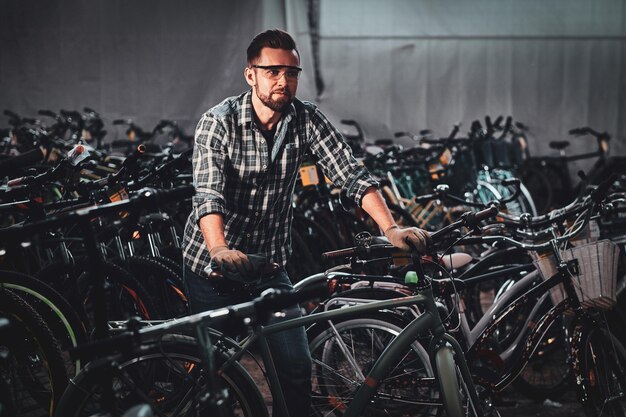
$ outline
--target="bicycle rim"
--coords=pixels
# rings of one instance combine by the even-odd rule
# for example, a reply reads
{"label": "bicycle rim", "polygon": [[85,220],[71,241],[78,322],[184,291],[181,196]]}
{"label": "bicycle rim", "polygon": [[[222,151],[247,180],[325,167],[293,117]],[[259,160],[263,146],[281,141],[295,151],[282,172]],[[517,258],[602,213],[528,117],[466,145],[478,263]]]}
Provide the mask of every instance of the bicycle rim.
{"label": "bicycle rim", "polygon": [[[116,392],[116,402],[113,407],[115,412],[122,413],[138,403],[149,403],[153,409],[167,416],[182,416],[195,415],[196,410],[206,413],[207,406],[198,401],[206,394],[204,373],[194,340],[180,335],[178,342],[169,342],[156,344],[141,354],[120,362],[118,370],[112,382]],[[61,417],[88,417],[111,408],[109,404],[102,404],[103,383],[107,380],[103,376],[103,365],[86,368],[63,396],[59,405],[56,416]],[[236,363],[222,371],[221,380],[229,395],[227,403],[234,417],[267,417],[267,412],[263,400],[258,390],[247,373]],[[223,362],[216,357],[217,366]]]}
{"label": "bicycle rim", "polygon": [[[336,332],[331,328],[320,333],[310,344],[313,366],[312,378],[313,392],[312,405],[316,415],[326,416],[331,415],[341,416],[351,401],[355,392],[377,359],[386,347],[400,332],[400,328],[383,321],[374,319],[354,319],[334,324]],[[364,416],[428,416],[437,414],[437,407],[426,405],[435,397],[433,390],[433,374],[427,354],[419,343],[414,343],[408,351],[395,363],[386,379],[381,382],[370,406]]]}

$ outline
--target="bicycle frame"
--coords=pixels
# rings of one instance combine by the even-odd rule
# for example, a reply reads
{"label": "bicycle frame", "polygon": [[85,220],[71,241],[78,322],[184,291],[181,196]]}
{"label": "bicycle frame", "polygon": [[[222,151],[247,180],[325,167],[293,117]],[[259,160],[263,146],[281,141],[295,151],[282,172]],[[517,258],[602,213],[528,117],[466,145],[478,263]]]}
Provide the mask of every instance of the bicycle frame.
{"label": "bicycle frame", "polygon": [[[262,357],[266,367],[270,388],[274,401],[274,405],[282,415],[287,415],[287,409],[267,341],[265,336],[281,331],[307,325],[328,321],[339,318],[344,319],[360,316],[364,313],[384,309],[391,309],[420,304],[424,309],[424,313],[412,321],[386,348],[363,381],[354,398],[345,411],[344,417],[359,416],[363,414],[366,407],[370,404],[379,384],[389,372],[395,362],[415,341],[418,335],[423,334],[430,329],[433,333],[434,338],[429,347],[429,358],[434,358],[437,350],[443,347],[447,343],[452,346],[462,378],[467,385],[472,404],[478,405],[478,398],[471,377],[470,371],[464,359],[464,353],[458,342],[446,332],[441,320],[430,288],[420,294],[413,296],[369,303],[348,308],[326,311],[265,326],[257,326],[255,333],[241,345],[241,350],[237,352],[225,363],[224,367],[237,360],[245,353],[250,346],[255,345],[260,347]],[[477,415],[482,416],[482,410],[475,406]],[[432,402],[433,405],[442,405],[442,402]]]}
{"label": "bicycle frame", "polygon": [[[480,334],[468,350],[468,355],[474,354],[484,345],[497,329],[498,325],[504,321],[510,314],[514,314],[521,306],[536,298],[540,294],[540,300],[535,306],[527,321],[526,330],[504,354],[505,358],[512,366],[507,369],[500,379],[489,387],[495,391],[500,391],[507,387],[522,371],[529,361],[544,335],[557,319],[570,309],[574,309],[573,325],[574,329],[585,327],[584,325],[591,320],[591,316],[581,308],[581,304],[575,289],[570,279],[570,270],[577,267],[577,260],[572,260],[560,265],[556,274],[518,297],[487,327],[482,326]],[[539,310],[538,306],[546,300],[549,294],[549,290],[559,284],[563,284],[567,294],[567,298],[552,308],[535,323],[533,319]],[[586,401],[588,392],[584,378],[576,378],[580,381],[577,385],[580,402]],[[576,361],[571,361],[570,365],[576,377],[580,374]],[[572,358],[577,356],[578,348],[575,342],[570,347]]]}

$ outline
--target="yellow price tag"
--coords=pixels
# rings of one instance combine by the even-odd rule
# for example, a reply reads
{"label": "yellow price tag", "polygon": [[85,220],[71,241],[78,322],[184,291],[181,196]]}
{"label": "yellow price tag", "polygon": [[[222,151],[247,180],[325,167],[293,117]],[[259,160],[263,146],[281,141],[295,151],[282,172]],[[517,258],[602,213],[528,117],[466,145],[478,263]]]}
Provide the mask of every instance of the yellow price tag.
{"label": "yellow price tag", "polygon": [[440,156],[439,160],[442,165],[446,166],[450,163],[452,158],[452,154],[450,150],[447,147],[445,150]]}
{"label": "yellow price tag", "polygon": [[317,169],[316,165],[306,165],[308,166],[303,166],[299,169],[302,185],[306,187],[306,186],[317,185],[320,181],[317,173]]}
{"label": "yellow price tag", "polygon": [[110,195],[109,198],[111,202],[115,202],[129,199],[129,196],[125,188],[121,188],[116,192]]}

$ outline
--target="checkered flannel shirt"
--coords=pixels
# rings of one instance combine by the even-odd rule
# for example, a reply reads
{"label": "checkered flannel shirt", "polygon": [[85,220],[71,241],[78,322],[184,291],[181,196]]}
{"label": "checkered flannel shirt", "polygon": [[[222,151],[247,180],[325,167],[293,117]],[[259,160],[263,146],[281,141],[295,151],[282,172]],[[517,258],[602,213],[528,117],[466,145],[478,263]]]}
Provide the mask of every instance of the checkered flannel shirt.
{"label": "checkered flannel shirt", "polygon": [[228,98],[205,113],[200,120],[195,131],[195,144],[193,156],[193,176],[196,189],[192,210],[185,227],[183,243],[184,263],[200,276],[211,260],[198,221],[207,214],[222,213],[224,220],[226,241],[231,248],[247,253],[260,253],[284,267],[291,252],[290,243],[293,191],[304,155],[308,150],[317,156],[325,174],[351,198],[359,204],[367,188],[379,185],[364,167],[358,164],[341,134],[313,104],[295,99],[278,123],[271,151],[255,122],[250,91],[239,96]]}

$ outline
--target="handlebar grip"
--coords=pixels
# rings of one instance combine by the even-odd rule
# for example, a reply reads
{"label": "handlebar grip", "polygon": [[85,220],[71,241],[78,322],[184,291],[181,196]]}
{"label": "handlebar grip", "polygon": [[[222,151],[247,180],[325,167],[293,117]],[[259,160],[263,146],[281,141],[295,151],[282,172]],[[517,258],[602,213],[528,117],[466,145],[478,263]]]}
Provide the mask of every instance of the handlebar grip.
{"label": "handlebar grip", "polygon": [[450,141],[455,138],[459,131],[460,124],[458,123],[454,125],[453,129],[447,139],[449,141]]}
{"label": "handlebar grip", "polygon": [[58,117],[57,116],[57,114],[50,110],[39,110],[38,113],[40,115],[48,116],[54,118]]}
{"label": "handlebar grip", "polygon": [[571,135],[579,136],[587,133],[587,128],[583,128],[574,128],[568,131],[570,132],[567,132]]}
{"label": "handlebar grip", "polygon": [[123,125],[128,124],[127,120],[121,119],[116,119],[112,121],[113,126],[114,125]]}
{"label": "handlebar grip", "polygon": [[493,205],[488,208],[475,213],[473,217],[474,217],[473,222],[478,223],[489,218],[494,216],[499,212],[498,208],[494,205]]}
{"label": "handlebar grip", "polygon": [[94,110],[88,107],[84,107],[83,110],[84,112],[88,113],[92,113],[97,115],[97,112]]}
{"label": "handlebar grip", "polygon": [[504,129],[503,129],[505,133],[508,133],[511,128],[513,119],[512,118],[511,116],[507,116],[506,121],[505,119],[505,124]]}
{"label": "handlebar grip", "polygon": [[488,116],[485,116],[485,123],[488,130],[491,131],[493,130],[493,125],[490,116],[486,115]]}
{"label": "handlebar grip", "polygon": [[502,121],[503,117],[502,115],[501,115],[496,118],[497,119],[493,122],[493,126],[497,128],[500,128],[500,125]]}
{"label": "handlebar grip", "polygon": [[3,113],[3,114],[12,118],[19,119],[19,116],[15,113],[7,109],[5,109]]}
{"label": "handlebar grip", "polygon": [[34,177],[28,176],[22,176],[24,177],[20,177],[13,179],[12,179],[7,182],[7,186],[11,187],[15,187],[23,184],[24,183],[29,182],[27,181],[31,179]]}
{"label": "handlebar grip", "polygon": [[346,257],[352,256],[356,254],[356,252],[355,248],[344,248],[346,249],[341,249],[333,251],[326,252],[322,254],[322,258],[324,261],[337,258]]}
{"label": "handlebar grip", "polygon": [[591,199],[598,205],[606,196],[608,190],[619,177],[619,174],[613,173],[608,179],[599,184],[597,188],[591,192]]}

